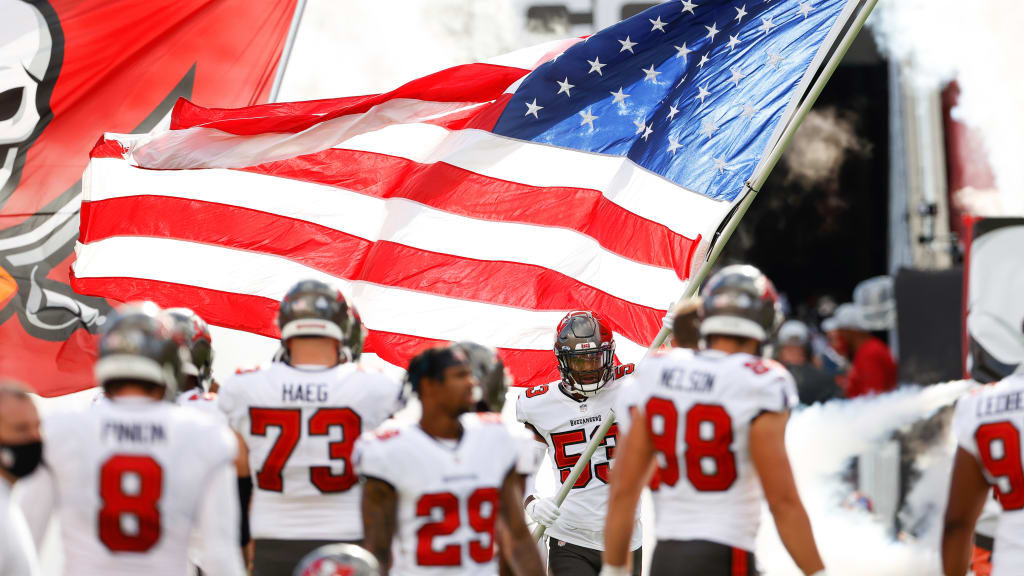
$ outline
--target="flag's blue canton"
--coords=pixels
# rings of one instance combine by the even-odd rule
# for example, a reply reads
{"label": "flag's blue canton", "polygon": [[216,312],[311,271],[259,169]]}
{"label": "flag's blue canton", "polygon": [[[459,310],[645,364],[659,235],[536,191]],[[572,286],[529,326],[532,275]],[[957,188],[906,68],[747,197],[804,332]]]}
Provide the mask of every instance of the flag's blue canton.
{"label": "flag's blue canton", "polygon": [[627,156],[638,164],[689,189],[713,198],[733,201],[763,155],[775,129],[819,49],[849,0],[672,0],[591,36],[528,75],[512,97],[493,130],[497,134],[586,151]]}

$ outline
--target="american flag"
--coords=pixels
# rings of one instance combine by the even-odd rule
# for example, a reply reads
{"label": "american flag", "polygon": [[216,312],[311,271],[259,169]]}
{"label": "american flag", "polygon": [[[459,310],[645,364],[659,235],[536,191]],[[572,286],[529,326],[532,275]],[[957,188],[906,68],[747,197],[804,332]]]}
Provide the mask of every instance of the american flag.
{"label": "american flag", "polygon": [[398,367],[428,343],[468,339],[499,348],[519,385],[533,385],[558,378],[551,349],[554,328],[568,309],[594,309],[612,324],[621,360],[637,360],[660,327],[665,308],[679,294],[708,251],[711,239],[742,194],[745,183],[777,138],[857,5],[857,0],[674,1],[662,4],[587,38],[558,41],[420,78],[386,94],[230,109],[205,109],[184,101],[176,105],[169,130],[144,136],[107,135],[96,145],[85,177],[80,236],[71,282],[77,292],[122,300],[151,299],[163,305],[190,306],[213,324],[276,338],[276,304],[290,285],[302,278],[322,278],[341,288],[357,305],[370,332],[365,350]]}

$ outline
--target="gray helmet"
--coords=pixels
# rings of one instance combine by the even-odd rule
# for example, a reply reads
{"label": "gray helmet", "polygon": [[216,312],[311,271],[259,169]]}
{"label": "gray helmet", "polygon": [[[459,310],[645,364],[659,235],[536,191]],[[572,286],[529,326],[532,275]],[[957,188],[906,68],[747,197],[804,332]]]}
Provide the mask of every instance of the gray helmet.
{"label": "gray helmet", "polygon": [[349,307],[341,292],[318,280],[304,280],[299,282],[290,289],[281,302],[278,315],[278,324],[283,342],[293,337],[306,336],[331,338],[340,342],[344,346],[350,323]]}
{"label": "gray helmet", "polygon": [[574,311],[567,314],[557,326],[554,348],[562,380],[572,391],[588,396],[594,396],[614,375],[614,358],[615,344],[611,329],[595,313],[586,311]]}
{"label": "gray helmet", "polygon": [[204,386],[212,376],[212,364],[213,358],[212,339],[208,325],[200,316],[190,309],[186,308],[171,308],[163,311],[172,321],[174,328],[189,350],[189,361],[184,364],[182,368],[183,375],[196,377],[200,386]]}
{"label": "gray helmet", "polygon": [[459,342],[454,347],[461,348],[469,359],[469,363],[480,390],[480,401],[485,411],[501,412],[509,385],[504,364],[494,349],[472,342]]}
{"label": "gray helmet", "polygon": [[366,550],[353,544],[339,544],[323,545],[303,557],[293,572],[293,576],[376,576],[380,574],[379,564],[375,557]]}
{"label": "gray helmet", "polygon": [[99,342],[99,357],[94,368],[96,380],[106,389],[110,383],[125,380],[148,383],[165,389],[165,398],[171,399],[176,395],[182,376],[181,366],[189,355],[184,343],[176,334],[170,318],[162,313],[159,307],[151,302],[124,304],[116,310],[112,319],[107,322]]}
{"label": "gray helmet", "polygon": [[773,335],[780,320],[777,292],[769,279],[755,267],[748,265],[731,265],[722,269],[711,277],[704,288],[701,328],[701,336],[722,335],[750,338],[763,342]]}

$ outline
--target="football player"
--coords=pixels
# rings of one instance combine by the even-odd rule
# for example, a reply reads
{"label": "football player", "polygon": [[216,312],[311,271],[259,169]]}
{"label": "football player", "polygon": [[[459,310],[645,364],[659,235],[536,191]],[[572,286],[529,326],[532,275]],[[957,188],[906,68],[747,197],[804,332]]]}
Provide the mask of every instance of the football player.
{"label": "football player", "polygon": [[[554,351],[561,377],[559,381],[527,389],[517,400],[517,417],[535,436],[535,441],[551,452],[555,474],[563,483],[593,435],[617,403],[622,388],[619,379],[633,371],[633,364],[614,366],[615,344],[611,329],[593,312],[575,311],[567,314],[558,325],[555,336]],[[608,496],[609,466],[615,454],[618,437],[618,425],[613,425],[559,509],[553,498],[530,494],[526,500],[526,512],[535,521],[547,527],[549,568],[553,574],[569,576],[595,576],[601,571],[601,552],[604,548],[603,530]],[[634,573],[640,575],[642,537],[638,517],[630,544],[635,556]]]}
{"label": "football player", "polygon": [[1020,432],[1024,427],[1024,371],[1020,370],[997,383],[972,391],[958,401],[954,412],[953,427],[958,446],[955,456],[942,540],[942,562],[945,576],[961,576],[967,573],[972,554],[972,538],[977,520],[981,514],[991,487],[1001,509],[995,530],[993,551],[991,558],[992,576],[1004,576],[1024,573],[1024,457]]}
{"label": "football player", "polygon": [[616,459],[605,531],[605,576],[627,574],[629,544],[637,502],[652,470],[656,468],[657,489],[653,492],[657,542],[651,565],[651,575],[739,576],[757,574],[753,553],[763,498],[767,500],[783,543],[803,574],[824,574],[823,565],[793,478],[785,448],[784,435],[789,411],[798,401],[792,376],[778,363],[760,358],[762,345],[771,337],[778,323],[777,297],[771,282],[753,266],[727,266],[711,278],[705,289],[700,330],[707,349],[695,353],[678,347],[646,360],[638,369],[630,392],[631,424]]}
{"label": "football player", "polygon": [[401,407],[402,384],[349,361],[345,337],[351,326],[348,305],[341,293],[321,281],[305,280],[292,287],[281,302],[278,319],[283,348],[287,351],[284,362],[275,362],[264,368],[236,375],[222,385],[217,402],[246,448],[253,481],[250,527],[255,546],[254,573],[258,576],[288,574],[309,551],[332,542],[360,543],[364,534],[359,513],[361,490],[351,459],[352,446],[363,431],[374,429]]}
{"label": "football player", "polygon": [[44,528],[52,510],[59,514],[64,557],[64,574],[179,576],[186,572],[189,537],[194,528],[200,532],[202,566],[212,575],[245,575],[239,544],[239,512],[235,478],[236,438],[225,424],[199,411],[182,409],[172,402],[181,378],[181,364],[188,354],[176,338],[170,319],[152,302],[120,307],[101,336],[95,374],[108,400],[76,412],[55,414],[44,419],[44,476],[33,482],[22,498],[25,513],[37,516],[33,524]]}
{"label": "football player", "polygon": [[439,575],[446,574],[497,575],[498,567],[495,557],[495,531],[498,521],[509,531],[500,552],[516,575],[540,576],[544,571],[535,545],[526,526],[515,471],[517,453],[512,438],[497,414],[472,412],[476,404],[476,383],[466,355],[459,347],[449,346],[427,349],[409,361],[408,383],[421,400],[422,416],[419,422],[364,435],[357,447],[357,468],[365,481],[362,508],[366,536],[364,546],[377,557],[383,571],[401,575]]}
{"label": "football player", "polygon": [[217,412],[214,393],[210,388],[212,381],[212,364],[214,355],[209,327],[199,315],[187,308],[170,308],[163,311],[171,320],[178,337],[182,339],[189,352],[188,357],[182,365],[183,385],[176,400],[178,404],[195,406],[213,412]]}

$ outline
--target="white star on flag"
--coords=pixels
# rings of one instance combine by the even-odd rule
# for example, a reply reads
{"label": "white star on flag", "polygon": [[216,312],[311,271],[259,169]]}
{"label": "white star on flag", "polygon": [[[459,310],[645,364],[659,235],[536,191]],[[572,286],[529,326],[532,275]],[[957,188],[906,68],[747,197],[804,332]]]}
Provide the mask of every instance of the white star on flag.
{"label": "white star on flag", "polygon": [[666,32],[664,28],[665,23],[661,21],[660,16],[655,20],[650,20],[652,27],[651,31],[659,30],[664,33]]}
{"label": "white star on flag", "polygon": [[648,138],[649,135],[653,133],[653,130],[650,124],[645,129],[643,135],[641,136],[644,141],[646,142]]}
{"label": "white star on flag", "polygon": [[538,106],[536,103],[536,99],[534,99],[532,103],[526,103],[528,109],[524,116],[533,115],[537,119],[539,119],[538,112],[539,110],[545,108],[542,106]]}
{"label": "white star on flag", "polygon": [[717,23],[713,22],[711,26],[704,26],[708,30],[708,34],[706,37],[710,39],[713,42],[716,35],[720,32],[717,28]]}
{"label": "white star on flag", "polygon": [[684,58],[684,62],[688,61],[687,60],[688,54],[692,52],[693,50],[687,48],[685,41],[682,46],[673,46],[677,51],[676,58],[680,57]]}
{"label": "white star on flag", "polygon": [[637,128],[635,135],[639,135],[644,131],[646,127],[646,123],[644,122],[642,117],[639,119],[634,121],[634,124]]}
{"label": "white star on flag", "polygon": [[668,148],[667,147],[667,152],[674,155],[677,149],[682,147],[677,138],[669,137],[670,144]]}
{"label": "white star on flag", "polygon": [[773,52],[768,54],[768,64],[772,69],[778,70],[781,64],[786,59],[778,52]]}
{"label": "white star on flag", "polygon": [[731,53],[734,50],[735,46],[739,44],[740,42],[739,38],[737,33],[737,35],[731,35],[728,44]]}
{"label": "white star on flag", "polygon": [[560,88],[556,95],[563,93],[566,93],[567,97],[571,97],[570,90],[575,86],[568,82],[567,76],[564,81],[556,82],[560,87]]}
{"label": "white star on flag", "polygon": [[706,117],[702,122],[700,132],[700,134],[710,139],[718,128],[718,125],[712,120]]}
{"label": "white star on flag", "polygon": [[649,69],[641,69],[646,75],[644,81],[651,81],[657,84],[657,76],[662,73],[655,70],[653,63],[652,63]]}
{"label": "white star on flag", "polygon": [[589,109],[581,112],[579,114],[582,118],[580,126],[589,125],[592,131],[594,128],[594,120],[598,119],[599,117],[592,114]]}
{"label": "white star on flag", "polygon": [[708,56],[710,52],[703,54],[699,62],[698,66],[701,68],[709,61],[709,57]]}
{"label": "white star on flag", "polygon": [[748,103],[743,105],[743,110],[741,114],[744,118],[752,119],[754,115],[756,115],[759,110],[758,108]]}
{"label": "white star on flag", "polygon": [[800,14],[806,19],[809,14],[813,8],[811,2],[800,2],[800,8],[798,12]]}
{"label": "white star on flag", "polygon": [[706,88],[710,85],[707,83],[703,86],[699,87],[699,92],[695,99],[699,99],[703,105],[704,99],[712,93]]}
{"label": "white star on flag", "polygon": [[625,40],[618,40],[622,46],[620,53],[627,50],[631,53],[635,53],[632,48],[638,44],[635,42],[631,42],[628,35]]}
{"label": "white star on flag", "polygon": [[773,17],[766,18],[762,16],[762,24],[759,30],[763,31],[766,35],[776,26],[773,22]]}
{"label": "white star on flag", "polygon": [[698,5],[688,0],[682,0],[683,6],[683,13],[689,12],[690,14],[694,14],[694,8],[698,7]]}
{"label": "white star on flag", "polygon": [[723,174],[728,168],[728,164],[724,157],[717,157],[713,159],[714,163],[714,169],[718,171],[718,174]]}
{"label": "white star on flag", "polygon": [[736,8],[735,8],[737,12],[737,17],[734,19],[736,19],[738,23],[742,23],[742,19],[747,15],[745,8],[745,3],[742,7]]}
{"label": "white star on flag", "polygon": [[618,92],[609,92],[614,97],[613,104],[622,103],[630,96],[624,92],[621,86]]}
{"label": "white star on flag", "polygon": [[678,113],[679,111],[675,106],[671,105],[670,106],[670,111],[667,117],[668,120],[672,120]]}
{"label": "white star on flag", "polygon": [[734,85],[737,88],[740,81],[748,75],[743,73],[737,68],[731,70],[732,74],[730,80]]}
{"label": "white star on flag", "polygon": [[599,76],[603,76],[601,69],[608,65],[599,62],[599,57],[595,57],[593,61],[588,60],[587,62],[591,65],[591,67],[588,73],[598,72]]}

